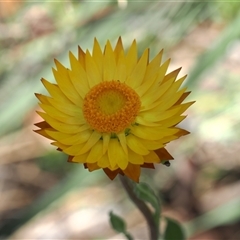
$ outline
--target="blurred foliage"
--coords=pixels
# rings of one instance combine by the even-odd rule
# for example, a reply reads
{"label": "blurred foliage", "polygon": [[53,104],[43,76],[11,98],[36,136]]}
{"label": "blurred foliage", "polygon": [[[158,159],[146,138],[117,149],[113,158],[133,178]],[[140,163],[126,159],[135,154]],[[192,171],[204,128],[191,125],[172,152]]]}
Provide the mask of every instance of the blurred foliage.
{"label": "blurred foliage", "polygon": [[75,168],[75,164],[70,164],[66,161],[67,157],[64,153],[60,153],[56,151],[52,151],[48,153],[48,154],[41,157],[35,159],[38,166],[42,171],[46,171],[58,174],[61,176],[62,176]]}
{"label": "blurred foliage", "polygon": [[[135,37],[139,44],[139,52],[149,46],[151,50],[151,57],[164,47],[165,51],[165,57],[170,57],[175,50],[180,49],[187,36],[200,26],[207,24],[218,29],[218,36],[203,49],[197,59],[191,65],[187,84],[193,92],[193,98],[197,99],[194,122],[187,122],[199,136],[229,143],[239,141],[239,72],[230,73],[220,68],[218,64],[225,61],[227,56],[235,46],[239,44],[240,30],[240,2],[198,1],[185,2],[147,1],[104,1],[100,2],[80,1],[68,1],[56,2],[52,1],[38,2],[1,2],[0,7],[0,131],[0,137],[3,139],[31,124],[36,120],[35,110],[37,105],[37,101],[34,96],[34,92],[44,92],[39,79],[43,77],[52,81],[51,67],[53,66],[53,58],[60,60],[63,64],[68,65],[68,50],[76,54],[78,44],[84,49],[91,48],[94,37],[98,38],[101,45],[108,39],[114,43],[120,34],[127,49]],[[66,156],[61,153],[44,153],[33,160],[41,170],[62,176],[62,180],[52,189],[21,211],[14,220],[8,219],[0,225],[0,237],[10,236],[19,228],[36,215],[47,209],[54,202],[59,200],[73,189],[102,180],[99,174],[91,174],[66,162]],[[222,205],[193,219],[184,225],[189,236],[219,226],[239,221],[240,217],[238,199],[234,199]],[[210,184],[219,179],[218,175],[233,176],[232,169],[228,170],[228,165],[234,168],[234,164],[225,159],[216,167],[213,162],[207,163],[208,167],[201,169],[201,175],[208,174],[204,179]],[[158,182],[152,183],[164,193],[164,188],[174,176],[175,171],[173,167],[172,174],[168,172],[168,176],[161,177],[161,187]],[[202,154],[201,149],[197,149],[198,139],[186,140],[185,147],[189,152],[194,149]],[[240,180],[239,174],[236,168],[235,182]],[[212,80],[212,73],[217,73],[217,80]],[[165,194],[165,202],[172,196]],[[190,47],[196,43],[190,42]],[[150,181],[155,181],[151,176]],[[208,171],[212,167],[214,171]]]}

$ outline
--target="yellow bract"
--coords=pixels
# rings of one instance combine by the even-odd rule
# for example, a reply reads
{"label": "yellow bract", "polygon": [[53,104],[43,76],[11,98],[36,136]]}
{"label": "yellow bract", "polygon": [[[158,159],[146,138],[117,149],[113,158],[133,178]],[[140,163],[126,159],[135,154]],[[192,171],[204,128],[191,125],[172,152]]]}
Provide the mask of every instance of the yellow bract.
{"label": "yellow bract", "polygon": [[173,159],[164,147],[169,142],[189,133],[185,130],[179,128],[175,126],[187,116],[181,114],[194,102],[182,103],[190,92],[186,92],[186,88],[180,88],[186,76],[177,79],[180,68],[167,74],[167,70],[171,60],[162,63],[163,50],[149,62],[149,49],[144,50],[142,56],[138,57],[137,44],[134,40],[128,51],[125,53],[121,38],[119,38],[114,49],[108,40],[103,51],[95,38],[92,54],[88,51],[84,52],[79,46],[77,59],[70,51],[69,57],[71,69],[66,68],[55,59],[56,69],[53,69],[53,74],[57,84],[53,84],[44,79],[42,81],[50,96],[35,94],[40,102],[40,106],[44,112],[37,112],[44,120],[36,125],[39,129],[35,131],[43,136],[53,140],[52,144],[62,151],[69,155],[68,162],[75,162],[83,164],[90,172],[101,168],[112,180],[118,174],[125,175],[138,183],[141,168],[154,168],[154,164]]}

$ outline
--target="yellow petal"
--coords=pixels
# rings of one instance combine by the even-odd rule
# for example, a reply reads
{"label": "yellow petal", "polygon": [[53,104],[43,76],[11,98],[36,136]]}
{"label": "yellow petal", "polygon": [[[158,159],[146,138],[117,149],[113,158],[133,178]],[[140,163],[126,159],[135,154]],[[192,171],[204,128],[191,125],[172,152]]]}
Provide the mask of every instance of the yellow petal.
{"label": "yellow petal", "polygon": [[108,155],[106,152],[98,161],[97,163],[100,168],[107,168],[109,165],[109,160]]}
{"label": "yellow petal", "polygon": [[78,93],[80,97],[79,100],[79,105],[80,103],[82,107],[84,97],[85,97],[88,92],[90,88],[87,86],[83,84],[83,80],[86,77],[82,74],[83,75],[78,75],[77,72],[72,71],[68,69],[68,74],[70,79]]}
{"label": "yellow petal", "polygon": [[60,132],[52,131],[47,131],[46,129],[47,134],[55,139],[60,142],[67,145],[74,145],[84,143],[89,139],[92,133],[93,132],[89,130],[83,131],[79,133],[72,135],[74,134],[65,134]]}
{"label": "yellow petal", "polygon": [[85,125],[71,125],[60,122],[52,118],[48,115],[46,113],[40,112],[37,111],[38,114],[53,128],[61,132],[66,133],[77,133],[82,131],[85,130],[89,129],[89,126]]}
{"label": "yellow petal", "polygon": [[82,120],[84,119],[83,115],[82,108],[75,106],[74,104],[62,103],[56,99],[48,98],[48,102],[54,107],[60,111],[70,116],[77,117],[75,118],[80,118]]}
{"label": "yellow petal", "polygon": [[85,123],[85,119],[81,118],[74,117],[67,115],[64,113],[51,106],[43,104],[40,103],[39,106],[50,116],[55,119],[59,121],[67,124],[71,124],[78,125],[83,124]]}
{"label": "yellow petal", "polygon": [[127,68],[125,59],[124,52],[122,51],[119,56],[119,57],[116,68],[113,79],[115,80],[119,80],[121,82],[125,82],[126,80],[127,72]]}
{"label": "yellow petal", "polygon": [[149,56],[149,49],[146,49],[138,62],[130,76],[126,79],[126,84],[127,84],[134,89],[142,84],[143,79],[145,74],[148,62]]}
{"label": "yellow petal", "polygon": [[63,93],[56,84],[53,84],[42,78],[41,80],[43,84],[49,93],[54,99],[58,99],[59,102],[72,104],[72,103]]}
{"label": "yellow petal", "polygon": [[82,155],[86,153],[87,151],[79,153],[83,147],[84,147],[85,143],[80,144],[72,145],[64,149],[64,152],[69,155],[74,156]]}
{"label": "yellow petal", "polygon": [[163,63],[160,67],[158,71],[158,73],[157,82],[160,83],[162,82],[164,78],[170,63],[171,59],[169,59]]}
{"label": "yellow petal", "polygon": [[[185,79],[187,77],[185,76],[181,78],[172,84],[170,88],[165,93],[163,96],[159,97],[159,100],[161,97],[161,100],[167,99],[173,95],[177,92],[178,92],[178,90]],[[187,88],[184,88],[184,92],[186,89]]]}
{"label": "yellow petal", "polygon": [[[158,70],[158,72],[154,82],[151,86],[144,94],[141,98],[143,103],[146,102],[146,104],[144,106],[149,102],[151,103],[155,100],[152,98],[157,98],[158,96],[159,90],[162,89],[161,82],[163,81],[164,77],[170,63],[170,59],[168,59]],[[151,98],[150,102],[148,99],[150,96]],[[174,77],[172,80],[173,83],[174,79]],[[161,86],[161,88],[158,87]],[[164,91],[166,91],[165,88]],[[160,90],[162,91],[164,90]]]}
{"label": "yellow petal", "polygon": [[144,111],[149,111],[149,110],[157,112],[161,112],[165,111],[174,105],[182,95],[185,91],[187,89],[183,89],[178,92],[174,94],[168,98],[167,99],[162,97],[160,99],[153,103],[149,103],[147,106],[145,101],[143,104],[144,104],[144,108],[143,108],[139,111],[143,112]]}
{"label": "yellow petal", "polygon": [[109,158],[111,164],[111,158],[115,158],[115,161],[118,166],[123,170],[127,167],[128,163],[128,159],[127,156],[123,150],[123,149],[119,142],[117,138],[114,138],[110,140],[108,152]]}
{"label": "yellow petal", "polygon": [[124,50],[121,37],[119,37],[116,45],[114,51],[115,59],[117,63],[120,55],[121,54],[125,51]]}
{"label": "yellow petal", "polygon": [[[172,108],[164,111],[143,111],[139,113],[139,117],[143,119],[152,123],[153,122],[158,122],[169,118],[174,116],[175,115],[179,115],[186,110],[180,112],[181,110],[181,105],[173,107]],[[136,121],[140,123],[142,122],[138,121]]]}
{"label": "yellow petal", "polygon": [[81,149],[80,150],[78,154],[82,154],[88,151],[98,142],[102,135],[99,133],[95,131],[93,131],[90,137],[86,143],[85,144],[83,148]]}
{"label": "yellow petal", "polygon": [[139,138],[131,134],[126,137],[127,143],[127,145],[131,150],[140,155],[145,155],[149,154],[149,152],[144,146],[141,142]]}
{"label": "yellow petal", "polygon": [[32,130],[35,132],[49,139],[54,140],[52,137],[47,134],[46,129],[40,129],[36,130]]}
{"label": "yellow petal", "polygon": [[80,48],[82,47],[78,46],[78,60],[85,70],[85,52]]}
{"label": "yellow petal", "polygon": [[77,105],[79,105],[81,102],[81,98],[80,96],[73,85],[69,77],[67,69],[59,62],[56,60],[55,61],[55,62],[57,69],[56,71],[53,67],[52,69],[54,76],[57,82],[59,87],[64,94],[65,94],[67,98]]}
{"label": "yellow petal", "polygon": [[61,143],[57,142],[52,142],[51,145],[56,146],[59,148],[56,150],[61,150],[62,152],[65,148],[69,147]]}
{"label": "yellow petal", "polygon": [[184,129],[179,128],[175,128],[179,130],[175,135],[178,137],[179,137],[189,134],[190,132]]}
{"label": "yellow petal", "polygon": [[126,137],[124,132],[120,132],[122,133],[118,133],[117,136],[124,151],[127,156],[128,154],[128,150],[127,146]]}
{"label": "yellow petal", "polygon": [[189,92],[184,92],[182,95],[174,105],[178,105],[182,103],[187,97],[191,92],[192,91],[187,91]]}
{"label": "yellow petal", "polygon": [[48,99],[49,97],[46,96],[41,94],[35,93],[35,95],[39,100],[41,103],[45,104],[49,104]]}
{"label": "yellow petal", "polygon": [[151,121],[148,120],[143,117],[144,115],[143,113],[141,116],[137,116],[135,120],[135,122],[141,125],[148,126],[152,126],[152,127],[156,126],[160,126],[160,124],[155,122]]}
{"label": "yellow petal", "polygon": [[102,77],[96,64],[94,60],[90,54],[88,50],[86,53],[86,60],[85,58],[86,64],[86,71],[90,88],[91,88],[96,85],[102,82]]}
{"label": "yellow petal", "polygon": [[140,155],[129,149],[128,154],[128,160],[130,163],[140,165],[144,163],[144,156]]}
{"label": "yellow petal", "polygon": [[164,143],[162,139],[157,141],[148,140],[144,139],[141,139],[141,143],[149,150],[154,150],[164,147],[163,143]]}
{"label": "yellow petal", "polygon": [[[64,144],[65,143],[60,141],[60,140],[66,138],[70,137],[71,136],[73,135],[71,134],[63,133],[56,131],[52,130],[54,129],[47,130],[46,128],[46,132],[50,137],[51,135],[51,138],[55,140]],[[72,145],[70,144],[65,144],[68,145]]]}
{"label": "yellow petal", "polygon": [[167,143],[176,139],[180,137],[176,136],[177,134],[176,132],[175,135],[172,135],[161,138],[163,139],[160,140],[164,143],[162,144],[167,144]]}
{"label": "yellow petal", "polygon": [[158,73],[161,63],[163,52],[163,50],[161,50],[153,59],[148,65],[147,68],[146,73],[144,77],[143,82],[148,81],[157,74],[158,74]]}
{"label": "yellow petal", "polygon": [[150,151],[150,153],[148,155],[144,156],[144,162],[147,163],[160,163],[161,161],[157,154],[153,151]]}
{"label": "yellow petal", "polygon": [[151,91],[147,91],[144,96],[142,96],[141,100],[143,104],[144,108],[144,109],[148,109],[153,108],[152,103],[156,101],[162,97],[168,90],[173,84],[174,80],[174,78],[172,78],[172,79],[159,86],[157,86],[156,85],[155,90]]}
{"label": "yellow petal", "polygon": [[178,130],[170,128],[166,129],[167,128],[157,127],[150,127],[138,125],[139,126],[135,126],[131,127],[131,133],[137,136],[137,137],[149,140],[158,140],[162,138],[170,135],[174,135]]}
{"label": "yellow petal", "polygon": [[127,73],[127,76],[131,74],[137,63],[138,56],[137,55],[137,46],[136,41],[135,39],[130,47],[128,52],[126,56]]}
{"label": "yellow petal", "polygon": [[73,162],[80,163],[85,163],[89,153],[86,153],[81,155],[75,156],[73,157],[71,161]]}
{"label": "yellow petal", "polygon": [[104,53],[104,60],[103,65],[104,63],[103,72],[103,77],[104,81],[109,81],[113,80],[116,68],[116,65],[115,58],[113,50],[109,41],[107,41],[107,42]]}
{"label": "yellow petal", "polygon": [[91,149],[86,161],[88,163],[93,163],[98,162],[101,157],[102,157],[103,153],[103,145],[102,141],[98,141]]}
{"label": "yellow petal", "polygon": [[124,152],[117,138],[114,138],[110,140],[109,145],[108,154],[110,165],[110,166],[114,167],[117,164],[121,169],[125,169],[126,168],[128,163],[127,156]]}
{"label": "yellow petal", "polygon": [[178,124],[183,121],[186,117],[187,116],[175,116],[175,117],[168,119],[165,120],[160,122],[162,126],[166,127],[166,128],[174,126]]}
{"label": "yellow petal", "polygon": [[68,69],[68,74],[71,81],[77,91],[82,98],[84,99],[84,98],[86,94],[89,90],[90,89],[89,86],[88,82],[87,75],[84,68],[83,67],[71,52],[70,51],[69,58],[70,58],[71,70]]}
{"label": "yellow petal", "polygon": [[94,43],[92,57],[93,55],[93,59],[94,59],[99,71],[100,75],[101,76],[102,76],[103,68],[103,54],[99,44],[96,38],[94,38]]}
{"label": "yellow petal", "polygon": [[163,49],[149,64],[147,67],[145,75],[143,81],[141,85],[135,89],[138,94],[140,97],[144,95],[145,93],[153,84],[155,82],[158,75],[158,72],[160,65],[163,52]]}
{"label": "yellow petal", "polygon": [[194,102],[190,102],[182,104],[178,106],[177,105],[178,112],[170,119],[161,120],[161,124],[164,126],[170,127],[168,126],[173,126],[179,123],[187,117],[185,116],[180,116],[185,110],[186,112],[186,109],[190,107]]}
{"label": "yellow petal", "polygon": [[103,154],[105,154],[108,148],[109,143],[110,139],[110,134],[106,133],[104,133],[102,134],[103,142]]}
{"label": "yellow petal", "polygon": [[176,79],[179,73],[182,68],[181,67],[165,75],[164,79],[163,79],[162,83],[164,83],[169,80],[173,78]]}

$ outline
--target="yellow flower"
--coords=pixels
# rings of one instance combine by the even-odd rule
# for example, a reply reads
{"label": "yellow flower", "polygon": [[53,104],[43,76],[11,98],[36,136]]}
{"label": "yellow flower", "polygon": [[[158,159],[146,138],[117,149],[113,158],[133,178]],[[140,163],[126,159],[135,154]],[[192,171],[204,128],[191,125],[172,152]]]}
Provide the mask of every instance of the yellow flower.
{"label": "yellow flower", "polygon": [[164,147],[169,142],[189,133],[189,132],[175,126],[185,118],[182,113],[194,102],[182,103],[189,94],[185,89],[180,87],[186,76],[176,79],[181,68],[166,74],[171,59],[163,63],[161,62],[163,50],[149,63],[149,49],[146,49],[139,59],[135,39],[126,54],[120,37],[114,50],[108,40],[103,52],[95,38],[92,54],[88,51],[84,52],[79,46],[77,59],[70,51],[69,55],[70,63],[70,70],[55,60],[56,67],[53,71],[57,84],[51,83],[44,79],[42,81],[50,96],[35,94],[40,102],[39,104],[43,111],[37,113],[45,120],[35,125],[40,128],[34,131],[54,141],[51,143],[69,156],[68,162],[82,163],[90,171],[102,168],[111,180],[118,174],[125,175],[138,183],[141,168],[154,168],[154,164],[173,159]]}

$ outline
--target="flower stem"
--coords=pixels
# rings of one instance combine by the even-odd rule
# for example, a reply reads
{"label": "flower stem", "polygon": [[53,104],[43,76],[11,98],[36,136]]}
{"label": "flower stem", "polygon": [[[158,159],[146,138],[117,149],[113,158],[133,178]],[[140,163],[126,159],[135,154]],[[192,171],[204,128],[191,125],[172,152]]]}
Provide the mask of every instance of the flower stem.
{"label": "flower stem", "polygon": [[145,218],[147,222],[149,229],[150,240],[156,240],[159,238],[159,234],[158,227],[155,222],[151,211],[144,201],[143,201],[137,197],[134,191],[134,182],[132,181],[128,178],[120,175],[120,180],[122,184],[128,195],[132,201],[137,207],[141,212]]}

